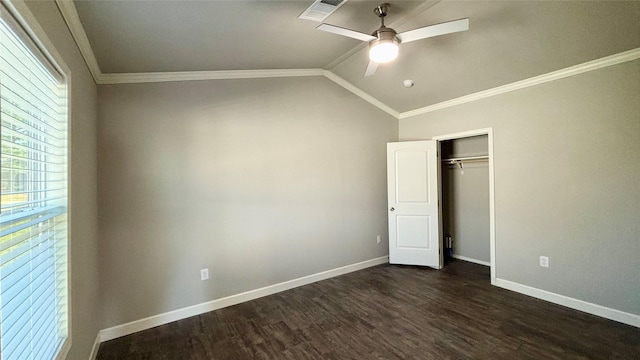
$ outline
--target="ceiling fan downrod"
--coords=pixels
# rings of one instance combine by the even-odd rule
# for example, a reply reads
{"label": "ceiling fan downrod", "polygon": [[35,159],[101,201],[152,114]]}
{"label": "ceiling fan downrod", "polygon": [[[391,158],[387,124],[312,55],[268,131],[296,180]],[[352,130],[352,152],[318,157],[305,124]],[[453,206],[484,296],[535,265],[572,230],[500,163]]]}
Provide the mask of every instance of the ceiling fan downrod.
{"label": "ceiling fan downrod", "polygon": [[384,20],[390,8],[390,4],[388,3],[384,3],[374,8],[374,12],[381,20],[381,27],[385,27]]}

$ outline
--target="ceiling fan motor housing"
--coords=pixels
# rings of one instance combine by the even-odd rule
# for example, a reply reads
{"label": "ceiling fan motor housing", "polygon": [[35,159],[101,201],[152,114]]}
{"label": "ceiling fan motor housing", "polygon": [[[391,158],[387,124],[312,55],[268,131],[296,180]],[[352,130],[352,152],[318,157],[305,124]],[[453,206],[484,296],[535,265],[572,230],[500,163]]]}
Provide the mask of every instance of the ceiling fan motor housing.
{"label": "ceiling fan motor housing", "polygon": [[395,30],[385,27],[381,27],[371,34],[378,39],[372,40],[369,44],[371,46],[380,42],[385,42],[392,41],[399,45],[400,41]]}

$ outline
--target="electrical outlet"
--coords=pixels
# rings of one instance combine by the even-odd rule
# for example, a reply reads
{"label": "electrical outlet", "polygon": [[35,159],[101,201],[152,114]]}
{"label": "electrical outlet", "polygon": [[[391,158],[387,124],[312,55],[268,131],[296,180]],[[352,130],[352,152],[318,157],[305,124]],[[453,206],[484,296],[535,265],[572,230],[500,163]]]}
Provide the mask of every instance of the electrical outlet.
{"label": "electrical outlet", "polygon": [[539,261],[540,266],[543,267],[549,267],[549,258],[546,256],[540,256]]}
{"label": "electrical outlet", "polygon": [[382,236],[381,235],[377,235],[377,239],[376,240],[378,244],[380,244],[382,240]]}
{"label": "electrical outlet", "polygon": [[203,268],[205,269],[201,269],[200,272],[201,281],[204,281],[209,279],[209,269],[207,268]]}

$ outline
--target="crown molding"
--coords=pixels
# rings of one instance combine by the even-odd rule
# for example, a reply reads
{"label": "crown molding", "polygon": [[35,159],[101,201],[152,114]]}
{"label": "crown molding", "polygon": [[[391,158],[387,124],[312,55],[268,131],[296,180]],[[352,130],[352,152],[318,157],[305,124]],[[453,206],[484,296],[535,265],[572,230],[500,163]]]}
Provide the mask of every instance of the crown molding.
{"label": "crown molding", "polygon": [[[634,60],[640,59],[640,47],[623,52],[523,80],[408,111],[402,112],[397,111],[331,71],[320,69],[278,69],[172,72],[134,73],[102,73],[100,69],[77,12],[72,0],[55,0],[84,59],[94,79],[97,84],[118,84],[181,81],[267,78],[290,77],[323,76],[397,119],[404,119],[459,105],[526,88]],[[335,67],[339,61],[343,61],[362,49],[362,44],[349,51],[328,65],[329,69]],[[412,17],[434,5],[428,2],[413,11],[406,18]],[[403,22],[397,21],[393,26],[398,26]]]}
{"label": "crown molding", "polygon": [[99,83],[102,74],[87,36],[85,32],[74,4],[72,0],[55,0],[56,3],[84,59],[96,83]]}
{"label": "crown molding", "polygon": [[236,70],[212,71],[163,72],[135,73],[112,73],[102,74],[99,78],[98,84],[118,84],[141,83],[163,82],[186,81],[209,80],[244,79],[295,77],[323,76],[325,70],[319,69],[266,69],[262,70]]}
{"label": "crown molding", "polygon": [[164,82],[187,81],[212,80],[243,79],[276,78],[291,77],[302,77],[323,76],[356,95],[376,107],[397,119],[399,119],[400,114],[393,109],[349,82],[330,71],[319,69],[277,69],[272,70],[247,70],[213,71],[172,72],[136,73],[120,73],[100,74],[97,84],[122,84],[143,83]]}
{"label": "crown molding", "polygon": [[587,62],[523,80],[486,90],[467,95],[446,101],[416,109],[400,113],[399,119],[404,119],[455,106],[483,99],[502,94],[565,78],[595,70],[627,62],[640,59],[640,48],[636,48],[631,50]]}
{"label": "crown molding", "polygon": [[328,79],[339,85],[345,89],[349,91],[358,96],[372,105],[387,113],[397,119],[401,118],[400,117],[400,113],[395,110],[374,97],[370,95],[346,80],[332,72],[327,70],[324,71],[324,76]]}

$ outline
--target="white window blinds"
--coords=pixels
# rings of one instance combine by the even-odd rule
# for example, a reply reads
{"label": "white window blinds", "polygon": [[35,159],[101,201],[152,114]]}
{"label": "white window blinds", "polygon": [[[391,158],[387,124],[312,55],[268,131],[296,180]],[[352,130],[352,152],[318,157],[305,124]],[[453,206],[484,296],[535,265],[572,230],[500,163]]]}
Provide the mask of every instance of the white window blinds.
{"label": "white window blinds", "polygon": [[0,270],[0,358],[8,360],[46,360],[55,359],[67,337],[68,308],[67,293],[67,108],[66,87],[63,80],[24,32],[9,16],[5,9],[0,8],[0,89],[1,128]]}

